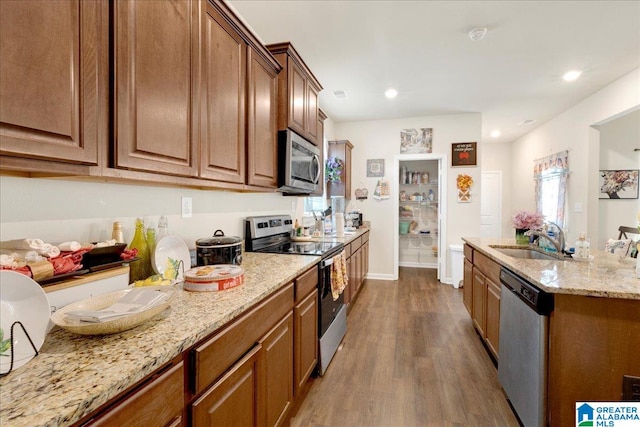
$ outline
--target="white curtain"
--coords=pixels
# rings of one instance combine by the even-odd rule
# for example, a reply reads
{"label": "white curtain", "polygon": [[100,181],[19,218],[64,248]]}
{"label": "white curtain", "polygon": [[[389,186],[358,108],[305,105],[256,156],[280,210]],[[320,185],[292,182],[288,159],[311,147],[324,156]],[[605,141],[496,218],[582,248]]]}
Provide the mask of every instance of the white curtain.
{"label": "white curtain", "polygon": [[536,210],[544,215],[546,221],[554,222],[564,229],[565,226],[565,212],[566,198],[567,178],[569,173],[568,156],[568,151],[566,150],[534,161],[534,174],[536,198]]}

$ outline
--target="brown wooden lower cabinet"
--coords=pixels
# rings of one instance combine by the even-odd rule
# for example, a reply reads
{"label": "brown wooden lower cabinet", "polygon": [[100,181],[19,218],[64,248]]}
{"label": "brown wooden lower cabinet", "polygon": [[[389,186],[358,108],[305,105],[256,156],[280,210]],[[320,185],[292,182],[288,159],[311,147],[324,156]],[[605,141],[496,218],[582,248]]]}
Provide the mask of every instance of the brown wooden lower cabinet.
{"label": "brown wooden lower cabinet", "polygon": [[258,408],[257,404],[258,392],[258,362],[262,346],[258,344],[240,360],[229,369],[225,375],[221,378],[192,404],[192,423],[194,427],[215,426],[253,426],[258,425]]}
{"label": "brown wooden lower cabinet", "polygon": [[257,401],[258,401],[259,417],[263,418],[265,422],[257,424],[272,427],[284,425],[293,403],[293,313],[291,312],[280,321],[260,342],[262,348],[259,355],[259,365],[260,373],[257,379],[260,385]]}
{"label": "brown wooden lower cabinet", "polygon": [[550,318],[549,372],[549,387],[548,391],[549,413],[548,423],[552,427],[576,426],[575,413],[575,401],[623,401],[623,375],[640,376],[640,300],[593,297],[559,294],[554,294],[554,309]]}
{"label": "brown wooden lower cabinet", "polygon": [[500,309],[500,300],[501,288],[499,283],[500,265],[483,254],[465,244],[463,301],[473,320],[474,326],[485,343],[493,357],[497,360],[499,347]]}
{"label": "brown wooden lower cabinet", "polygon": [[355,239],[348,245],[347,256],[347,272],[349,282],[345,291],[345,303],[350,303],[354,301],[367,275],[369,267],[369,230],[361,236]]}
{"label": "brown wooden lower cabinet", "polygon": [[467,310],[472,317],[473,315],[472,309],[473,293],[472,294],[473,287],[473,264],[469,260],[465,258],[464,261],[463,291],[463,302]]}
{"label": "brown wooden lower cabinet", "polygon": [[473,283],[472,287],[473,301],[472,305],[473,319],[474,324],[481,336],[485,337],[486,319],[486,298],[487,288],[485,276],[475,266],[473,269]]}
{"label": "brown wooden lower cabinet", "polygon": [[182,414],[183,410],[184,382],[184,362],[179,362],[144,385],[136,391],[111,407],[108,411],[86,423],[87,426],[112,426],[116,427],[133,426],[178,426],[183,425]]}
{"label": "brown wooden lower cabinet", "polygon": [[316,367],[318,359],[317,353],[318,337],[318,294],[316,289],[312,289],[314,290],[304,299],[294,307],[294,397],[299,396],[302,389]]}
{"label": "brown wooden lower cabinet", "polygon": [[488,278],[486,278],[487,289],[486,298],[486,335],[485,335],[487,344],[490,350],[496,358],[498,357],[499,343],[500,310],[500,302],[501,290],[500,286],[492,281]]}

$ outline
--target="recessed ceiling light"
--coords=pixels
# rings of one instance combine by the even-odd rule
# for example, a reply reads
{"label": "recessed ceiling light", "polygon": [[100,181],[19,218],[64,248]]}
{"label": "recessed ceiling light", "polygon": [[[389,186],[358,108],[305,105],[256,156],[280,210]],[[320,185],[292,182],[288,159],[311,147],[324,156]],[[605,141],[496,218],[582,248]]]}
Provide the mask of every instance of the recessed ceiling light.
{"label": "recessed ceiling light", "polygon": [[396,89],[391,88],[384,92],[386,97],[391,99],[396,97],[398,93]]}
{"label": "recessed ceiling light", "polygon": [[348,96],[346,90],[336,90],[332,92],[335,98],[340,99],[346,99]]}
{"label": "recessed ceiling light", "polygon": [[487,28],[475,28],[468,33],[469,38],[474,41],[482,40],[485,36],[487,32]]}
{"label": "recessed ceiling light", "polygon": [[501,131],[497,129],[496,129],[492,131],[491,131],[490,135],[495,138],[500,136],[501,135]]}
{"label": "recessed ceiling light", "polygon": [[563,79],[566,81],[575,81],[581,75],[581,71],[576,70],[572,70],[567,72],[563,75]]}

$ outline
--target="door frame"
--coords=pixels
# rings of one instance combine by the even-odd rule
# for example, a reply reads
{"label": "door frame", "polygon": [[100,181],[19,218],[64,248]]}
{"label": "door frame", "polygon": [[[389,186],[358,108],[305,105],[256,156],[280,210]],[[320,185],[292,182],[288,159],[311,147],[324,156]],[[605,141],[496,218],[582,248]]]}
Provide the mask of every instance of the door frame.
{"label": "door frame", "polygon": [[440,154],[427,153],[423,154],[405,154],[395,155],[394,158],[391,173],[391,196],[393,203],[393,213],[394,259],[393,274],[394,280],[398,280],[399,274],[399,161],[438,160],[438,247],[437,270],[437,277],[440,282],[444,284],[441,279],[444,279],[447,262],[447,255],[448,251],[446,234],[447,226],[446,215],[445,215],[447,203],[447,168],[448,162],[446,154]]}

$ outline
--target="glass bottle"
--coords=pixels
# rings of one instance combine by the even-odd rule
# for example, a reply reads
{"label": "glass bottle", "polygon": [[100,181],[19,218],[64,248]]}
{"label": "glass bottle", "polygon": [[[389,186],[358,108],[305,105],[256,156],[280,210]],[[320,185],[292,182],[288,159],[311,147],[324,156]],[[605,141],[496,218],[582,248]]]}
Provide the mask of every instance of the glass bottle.
{"label": "glass bottle", "polygon": [[112,239],[116,241],[116,243],[124,243],[124,239],[123,235],[122,226],[121,222],[114,222],[113,224],[112,235]]}
{"label": "glass bottle", "polygon": [[157,241],[158,241],[169,234],[168,231],[168,222],[167,218],[164,215],[159,218],[158,225]]}
{"label": "glass bottle", "polygon": [[149,248],[145,236],[143,218],[137,218],[135,224],[135,232],[132,240],[128,248],[131,249],[137,249],[137,256],[138,260],[130,263],[130,284],[137,280],[141,280],[145,279],[151,275],[151,269]]}
{"label": "glass bottle", "polygon": [[147,244],[149,249],[150,259],[154,256],[154,252],[156,247],[157,240],[156,239],[156,230],[152,227],[150,227],[146,229],[146,238]]}

